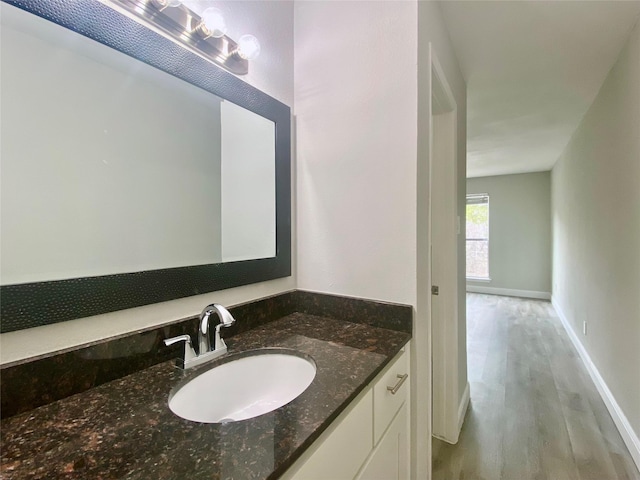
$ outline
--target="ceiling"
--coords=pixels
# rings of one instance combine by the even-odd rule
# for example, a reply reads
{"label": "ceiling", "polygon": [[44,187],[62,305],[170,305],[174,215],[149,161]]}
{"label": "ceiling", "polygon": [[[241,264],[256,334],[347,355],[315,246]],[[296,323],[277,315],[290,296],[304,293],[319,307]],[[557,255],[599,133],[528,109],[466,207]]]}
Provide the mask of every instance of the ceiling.
{"label": "ceiling", "polygon": [[474,177],[550,170],[568,142],[596,95],[640,15],[640,1],[467,1],[441,0],[441,9],[468,87],[468,116],[467,177]]}

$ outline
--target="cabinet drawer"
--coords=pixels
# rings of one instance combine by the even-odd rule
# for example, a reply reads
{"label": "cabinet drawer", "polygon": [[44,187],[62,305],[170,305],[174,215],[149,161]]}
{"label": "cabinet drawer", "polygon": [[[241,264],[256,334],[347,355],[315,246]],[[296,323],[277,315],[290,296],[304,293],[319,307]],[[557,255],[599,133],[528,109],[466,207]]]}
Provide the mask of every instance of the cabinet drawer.
{"label": "cabinet drawer", "polygon": [[[408,347],[405,347],[404,351],[399,353],[389,368],[382,375],[373,387],[374,401],[374,444],[377,444],[397,412],[407,399],[409,394],[409,378],[404,376],[409,374],[409,358]],[[388,387],[396,387],[395,393],[391,392]]]}

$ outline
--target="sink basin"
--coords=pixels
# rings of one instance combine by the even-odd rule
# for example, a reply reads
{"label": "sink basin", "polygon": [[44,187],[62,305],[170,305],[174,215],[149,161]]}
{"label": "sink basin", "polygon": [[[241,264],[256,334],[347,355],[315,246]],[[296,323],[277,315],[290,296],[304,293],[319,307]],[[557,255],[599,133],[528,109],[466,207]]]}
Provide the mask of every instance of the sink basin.
{"label": "sink basin", "polygon": [[169,407],[176,415],[191,421],[207,423],[223,423],[251,418],[270,412],[290,402],[304,392],[314,379],[316,372],[316,366],[312,359],[280,350],[273,350],[241,357],[215,367],[195,377],[172,394],[169,399]]}

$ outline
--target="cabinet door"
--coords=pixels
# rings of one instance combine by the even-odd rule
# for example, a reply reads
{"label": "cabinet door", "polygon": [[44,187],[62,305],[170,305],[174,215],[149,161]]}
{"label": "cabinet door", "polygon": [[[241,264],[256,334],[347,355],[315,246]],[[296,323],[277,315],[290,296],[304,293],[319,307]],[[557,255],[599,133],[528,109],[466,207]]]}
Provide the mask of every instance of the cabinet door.
{"label": "cabinet door", "polygon": [[409,476],[409,435],[407,406],[406,404],[401,407],[389,428],[383,436],[380,442],[356,478],[359,480],[406,480]]}
{"label": "cabinet door", "polygon": [[370,389],[353,409],[344,416],[335,429],[329,433],[321,442],[319,446],[299,468],[297,464],[290,471],[286,472],[282,478],[296,480],[352,480],[370,453],[373,447],[373,427],[372,423],[373,409],[373,394]]}

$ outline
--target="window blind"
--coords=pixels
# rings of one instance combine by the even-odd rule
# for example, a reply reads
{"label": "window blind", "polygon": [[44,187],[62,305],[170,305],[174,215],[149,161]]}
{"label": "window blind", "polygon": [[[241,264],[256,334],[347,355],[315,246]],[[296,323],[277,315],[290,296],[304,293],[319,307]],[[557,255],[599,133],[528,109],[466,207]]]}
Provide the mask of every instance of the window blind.
{"label": "window blind", "polygon": [[489,195],[487,194],[470,194],[466,196],[466,204],[468,205],[487,204],[489,203]]}

